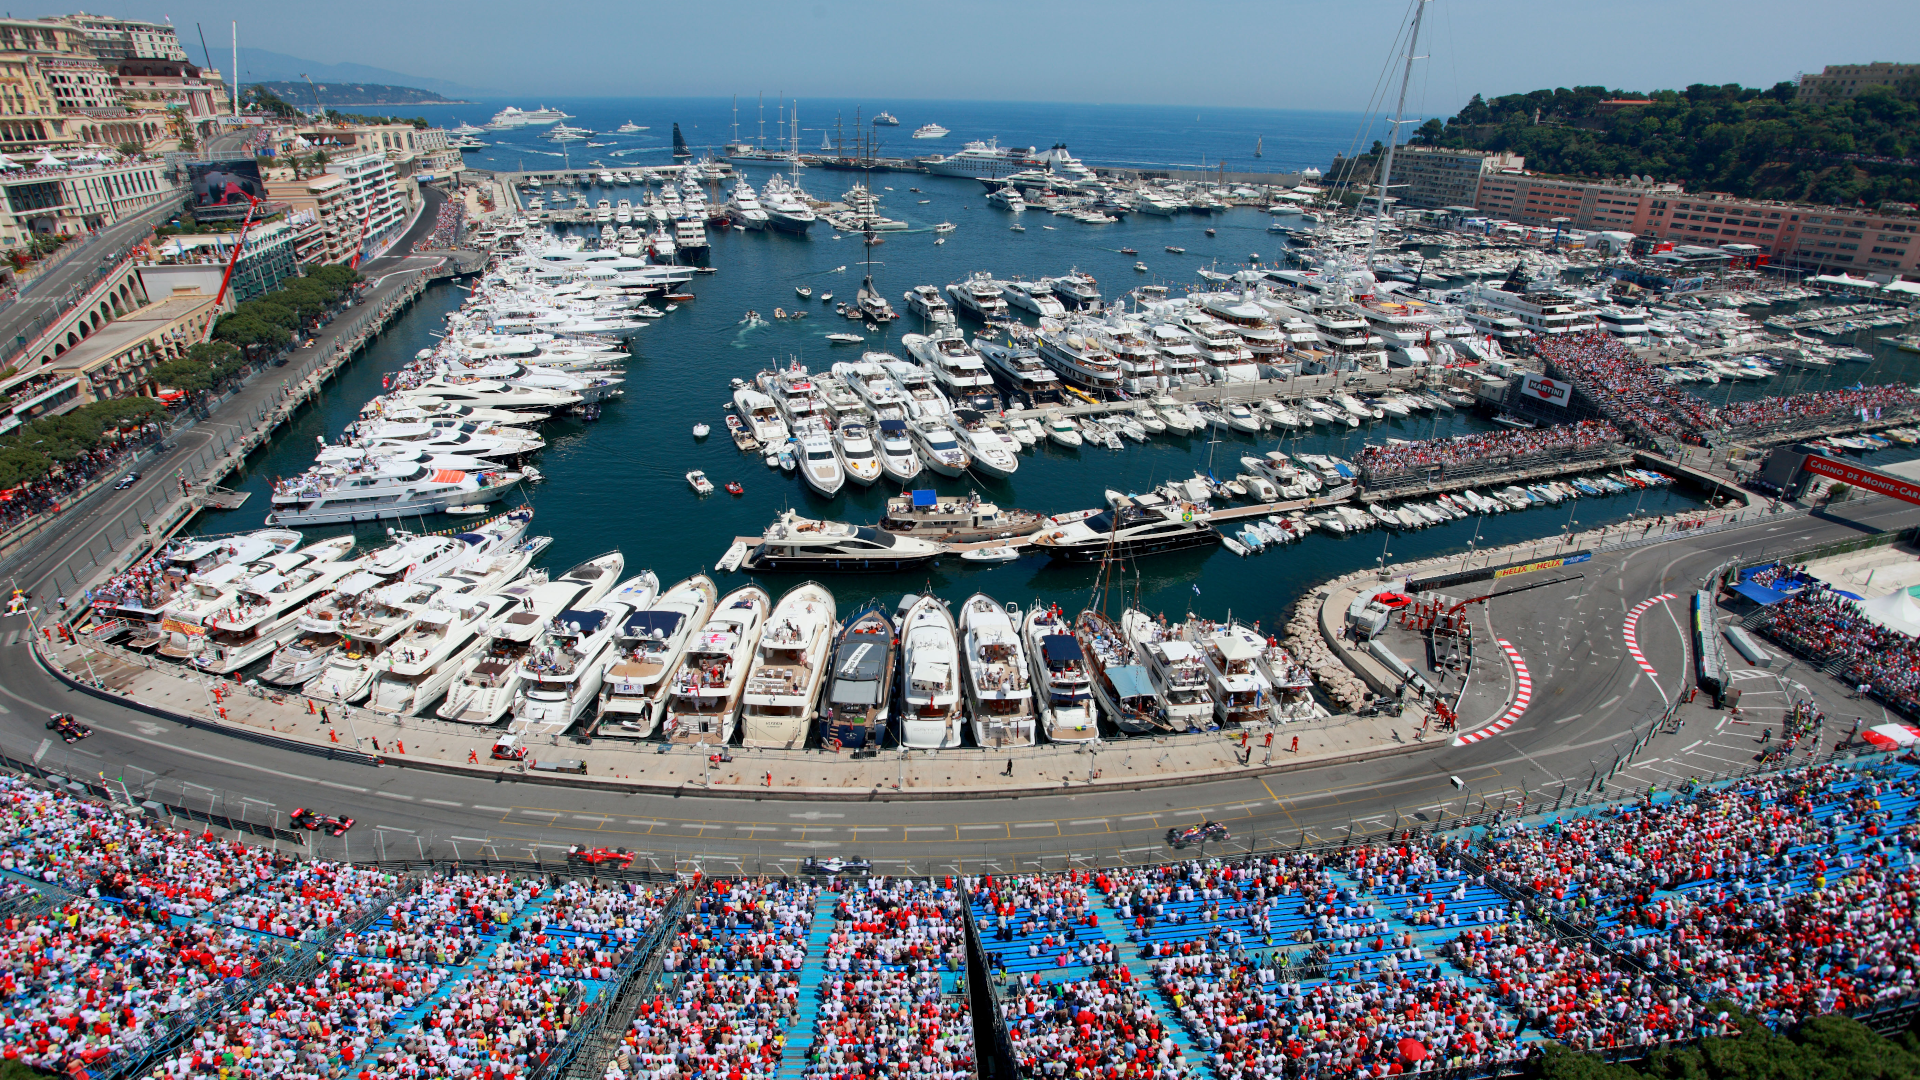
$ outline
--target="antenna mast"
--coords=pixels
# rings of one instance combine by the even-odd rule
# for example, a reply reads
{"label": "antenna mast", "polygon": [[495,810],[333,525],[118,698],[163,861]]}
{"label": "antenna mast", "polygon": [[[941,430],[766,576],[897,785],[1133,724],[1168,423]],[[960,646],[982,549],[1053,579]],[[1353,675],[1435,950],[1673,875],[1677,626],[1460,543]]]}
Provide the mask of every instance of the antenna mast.
{"label": "antenna mast", "polygon": [[1417,58],[1415,51],[1425,7],[1430,0],[1415,0],[1415,11],[1396,110],[1382,168],[1379,190],[1376,195],[1377,205],[1375,229],[1370,237],[1365,266],[1371,270],[1379,236],[1386,214],[1386,199],[1390,187],[1391,171],[1398,139],[1398,129],[1404,122],[1404,108],[1411,77],[1412,64]]}

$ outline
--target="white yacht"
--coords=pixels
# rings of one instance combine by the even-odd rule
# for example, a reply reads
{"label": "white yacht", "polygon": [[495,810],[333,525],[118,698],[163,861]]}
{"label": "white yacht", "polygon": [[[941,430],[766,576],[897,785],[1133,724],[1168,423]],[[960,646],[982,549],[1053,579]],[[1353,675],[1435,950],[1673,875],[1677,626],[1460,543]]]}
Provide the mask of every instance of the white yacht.
{"label": "white yacht", "polygon": [[831,498],[839,494],[845,483],[847,474],[836,451],[832,437],[827,434],[817,420],[801,431],[796,438],[799,469],[803,480],[817,493],[826,498]]}
{"label": "white yacht", "polygon": [[777,174],[769,178],[762,191],[761,207],[767,216],[767,224],[779,231],[805,235],[818,219],[805,200],[803,193]]}
{"label": "white yacht", "polygon": [[618,633],[602,681],[597,735],[646,738],[657,730],[671,686],[670,676],[680,663],[695,634],[709,621],[717,602],[717,587],[706,575],[696,575],[671,587],[647,609],[631,611]]}
{"label": "white yacht", "polygon": [[1145,666],[1171,726],[1178,730],[1209,730],[1216,726],[1214,705],[1206,667],[1197,648],[1139,609],[1129,609],[1122,615],[1121,628]]}
{"label": "white yacht", "polygon": [[910,420],[937,420],[950,415],[953,405],[938,387],[932,373],[908,362],[896,361],[888,365],[889,372],[901,391],[906,408],[906,418]]}
{"label": "white yacht", "polygon": [[836,427],[833,435],[834,445],[847,479],[864,487],[872,485],[882,474],[882,464],[877,456],[871,430],[866,422],[859,420],[849,420]]}
{"label": "white yacht", "polygon": [[240,593],[255,579],[281,578],[307,568],[343,561],[355,545],[352,537],[343,535],[301,550],[275,550],[279,545],[247,537],[187,541],[177,546],[168,558],[165,578],[177,582],[177,587],[165,600],[155,599],[157,644],[160,655],[176,659],[192,658],[206,649],[214,620],[239,614]]}
{"label": "white yacht", "polygon": [[918,285],[905,294],[904,298],[909,310],[931,323],[950,325],[954,323],[955,317],[952,308],[941,295],[938,287],[931,285]]}
{"label": "white yacht", "polygon": [[765,229],[769,223],[769,214],[762,206],[745,178],[741,177],[737,182],[726,205],[729,217],[733,220],[737,227],[754,230]]}
{"label": "white yacht", "polygon": [[[321,670],[301,686],[301,694],[311,698],[345,704],[357,702],[370,693],[373,680],[386,665],[384,654],[447,587],[439,579],[425,578],[417,580],[402,580],[370,589],[336,622],[339,639]],[[307,631],[307,619],[303,616],[299,630]]]}
{"label": "white yacht", "polygon": [[1013,392],[1027,395],[1030,401],[1056,398],[1060,391],[1060,380],[1057,374],[1045,365],[1034,350],[1018,344],[999,344],[977,336],[973,340],[974,348],[992,371],[997,371]]}
{"label": "white yacht", "polygon": [[658,579],[650,570],[625,580],[595,605],[563,610],[549,620],[544,634],[520,660],[520,685],[514,704],[510,729],[526,735],[557,735],[568,731],[597,699],[606,668],[608,655],[629,614],[651,606],[658,594]]}
{"label": "white yacht", "polygon": [[1053,607],[1036,602],[1029,610],[1020,630],[1033,673],[1038,715],[1047,738],[1055,742],[1086,742],[1098,739],[1097,709],[1092,694],[1090,676],[1083,652],[1065,619]]}
{"label": "white yacht", "polygon": [[976,593],[963,604],[957,624],[962,643],[963,684],[975,742],[980,748],[1004,748],[1036,744],[1036,721],[1030,672],[1018,627],[1020,613],[1017,607],[1004,607],[987,595]]}
{"label": "white yacht", "polygon": [[1019,191],[1013,186],[1009,184],[993,191],[986,196],[986,203],[1016,213],[1024,212],[1027,208],[1027,204]]}
{"label": "white yacht", "polygon": [[957,308],[983,321],[989,321],[1006,317],[1008,313],[1007,303],[1002,297],[1001,287],[987,271],[976,271],[965,281],[948,284],[946,291]]}
{"label": "white yacht", "polygon": [[464,658],[484,641],[484,629],[524,602],[519,596],[509,591],[433,604],[417,614],[408,632],[389,649],[390,663],[373,678],[364,708],[379,714],[401,716],[417,714],[446,690]]}
{"label": "white yacht", "polygon": [[972,467],[987,475],[1003,479],[1011,477],[1018,470],[1020,443],[998,422],[975,409],[955,410],[953,421],[956,436],[972,460]]}
{"label": "white yacht", "polygon": [[928,418],[909,421],[905,427],[926,466],[943,476],[957,477],[965,473],[972,464],[971,458],[946,420],[938,418]]}
{"label": "white yacht", "polygon": [[511,587],[503,592],[520,595],[521,602],[487,627],[461,659],[456,657],[450,689],[435,713],[439,719],[488,726],[499,721],[513,705],[520,686],[522,660],[553,618],[564,610],[594,605],[612,589],[624,568],[624,556],[617,550],[577,565],[553,581]]}
{"label": "white yacht", "polygon": [[830,590],[811,580],[789,591],[771,611],[747,675],[741,718],[743,746],[800,749],[809,734],[814,711],[829,672],[826,662],[837,630],[835,601]]}
{"label": "white yacht", "polygon": [[920,126],[913,132],[912,139],[933,139],[945,137],[950,131],[935,122]]}
{"label": "white yacht", "polygon": [[750,387],[742,387],[734,391],[735,412],[747,426],[750,433],[763,447],[772,448],[787,442],[790,432],[772,397]]}
{"label": "white yacht", "polygon": [[920,476],[924,466],[914,446],[905,421],[900,419],[884,419],[879,422],[879,463],[884,473],[891,479],[904,485],[910,483]]}
{"label": "white yacht", "polygon": [[888,365],[902,362],[886,353],[868,353],[862,361],[855,363],[835,363],[831,369],[833,374],[843,379],[879,420],[904,418],[910,413],[908,396],[893,379]]}
{"label": "white yacht", "polygon": [[1098,393],[1110,392],[1119,388],[1120,378],[1118,362],[1092,338],[1074,328],[1058,330],[1043,330],[1037,337],[1039,357],[1069,385]]}
{"label": "white yacht", "polygon": [[1260,669],[1258,663],[1266,646],[1264,638],[1238,623],[1225,624],[1194,618],[1181,627],[1181,636],[1197,650],[1207,671],[1217,719],[1221,725],[1249,725],[1268,720],[1275,689]]}
{"label": "white yacht", "polygon": [[751,585],[735,590],[722,599],[702,629],[695,636],[673,678],[664,721],[666,737],[673,742],[723,746],[731,740],[748,666],[760,638],[771,603],[766,591]]}
{"label": "white yacht", "polygon": [[961,743],[961,696],[959,686],[957,631],[953,617],[943,602],[931,594],[916,599],[902,620],[900,636],[902,652],[900,744],[908,749],[940,749],[958,747]]}
{"label": "white yacht", "polygon": [[252,576],[235,587],[230,608],[206,621],[206,632],[199,651],[191,660],[196,668],[216,674],[228,674],[268,655],[298,632],[297,615],[306,602],[329,592],[344,578],[356,571],[352,563],[331,562],[308,565],[284,574],[271,572]]}
{"label": "white yacht", "polygon": [[1044,317],[1063,317],[1066,313],[1066,308],[1055,294],[1051,284],[1046,278],[1032,281],[1011,281],[1003,284],[1002,297],[1011,305]]}
{"label": "white yacht", "polygon": [[496,503],[521,482],[522,473],[501,469],[482,473],[456,469],[431,469],[409,461],[345,468],[319,466],[297,477],[275,483],[271,497],[273,509],[266,521],[272,525],[305,526],[365,522],[442,513],[450,506]]}
{"label": "white yacht", "polygon": [[955,329],[948,327],[932,335],[908,334],[901,338],[901,345],[932,374],[944,392],[954,400],[962,400],[979,389],[991,389],[993,381],[980,354],[968,345],[964,337]]}

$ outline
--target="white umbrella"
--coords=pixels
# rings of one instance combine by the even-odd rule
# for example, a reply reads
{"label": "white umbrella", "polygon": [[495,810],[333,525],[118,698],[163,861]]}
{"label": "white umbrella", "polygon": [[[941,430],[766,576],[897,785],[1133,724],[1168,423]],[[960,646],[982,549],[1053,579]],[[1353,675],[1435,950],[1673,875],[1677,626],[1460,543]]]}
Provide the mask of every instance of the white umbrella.
{"label": "white umbrella", "polygon": [[21,168],[18,162],[3,154],[0,154],[0,170],[11,170]]}
{"label": "white umbrella", "polygon": [[55,167],[65,167],[66,163],[61,160],[49,152],[36,162],[37,166],[50,168]]}

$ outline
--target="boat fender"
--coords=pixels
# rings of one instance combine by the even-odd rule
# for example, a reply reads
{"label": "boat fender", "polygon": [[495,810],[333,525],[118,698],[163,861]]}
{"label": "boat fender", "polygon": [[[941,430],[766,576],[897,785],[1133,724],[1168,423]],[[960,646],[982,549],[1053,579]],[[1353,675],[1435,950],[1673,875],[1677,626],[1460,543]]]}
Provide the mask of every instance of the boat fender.
{"label": "boat fender", "polygon": [[842,748],[841,740],[837,738],[831,738],[827,740],[829,750],[833,752],[838,753]]}

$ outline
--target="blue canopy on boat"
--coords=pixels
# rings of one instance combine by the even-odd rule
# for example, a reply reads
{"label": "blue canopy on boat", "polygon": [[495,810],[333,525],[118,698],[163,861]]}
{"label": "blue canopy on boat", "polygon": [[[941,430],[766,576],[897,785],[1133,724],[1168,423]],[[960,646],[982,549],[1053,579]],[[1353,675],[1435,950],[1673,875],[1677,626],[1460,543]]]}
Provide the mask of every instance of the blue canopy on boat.
{"label": "blue canopy on boat", "polygon": [[595,633],[609,617],[606,611],[591,609],[566,609],[555,617],[554,621],[558,626],[571,628],[576,626],[582,635]]}
{"label": "blue canopy on boat", "polygon": [[1047,635],[1042,638],[1042,649],[1046,659],[1053,663],[1063,663],[1084,659],[1080,645],[1074,637],[1067,635]]}
{"label": "blue canopy on boat", "polygon": [[938,501],[938,492],[932,489],[915,489],[911,493],[913,507],[934,507]]}
{"label": "blue canopy on boat", "polygon": [[1145,667],[1137,665],[1114,665],[1106,669],[1106,674],[1119,698],[1150,697],[1156,694]]}
{"label": "blue canopy on boat", "polygon": [[635,611],[627,618],[622,631],[628,637],[645,637],[661,640],[670,638],[685,620],[685,613],[660,610]]}

